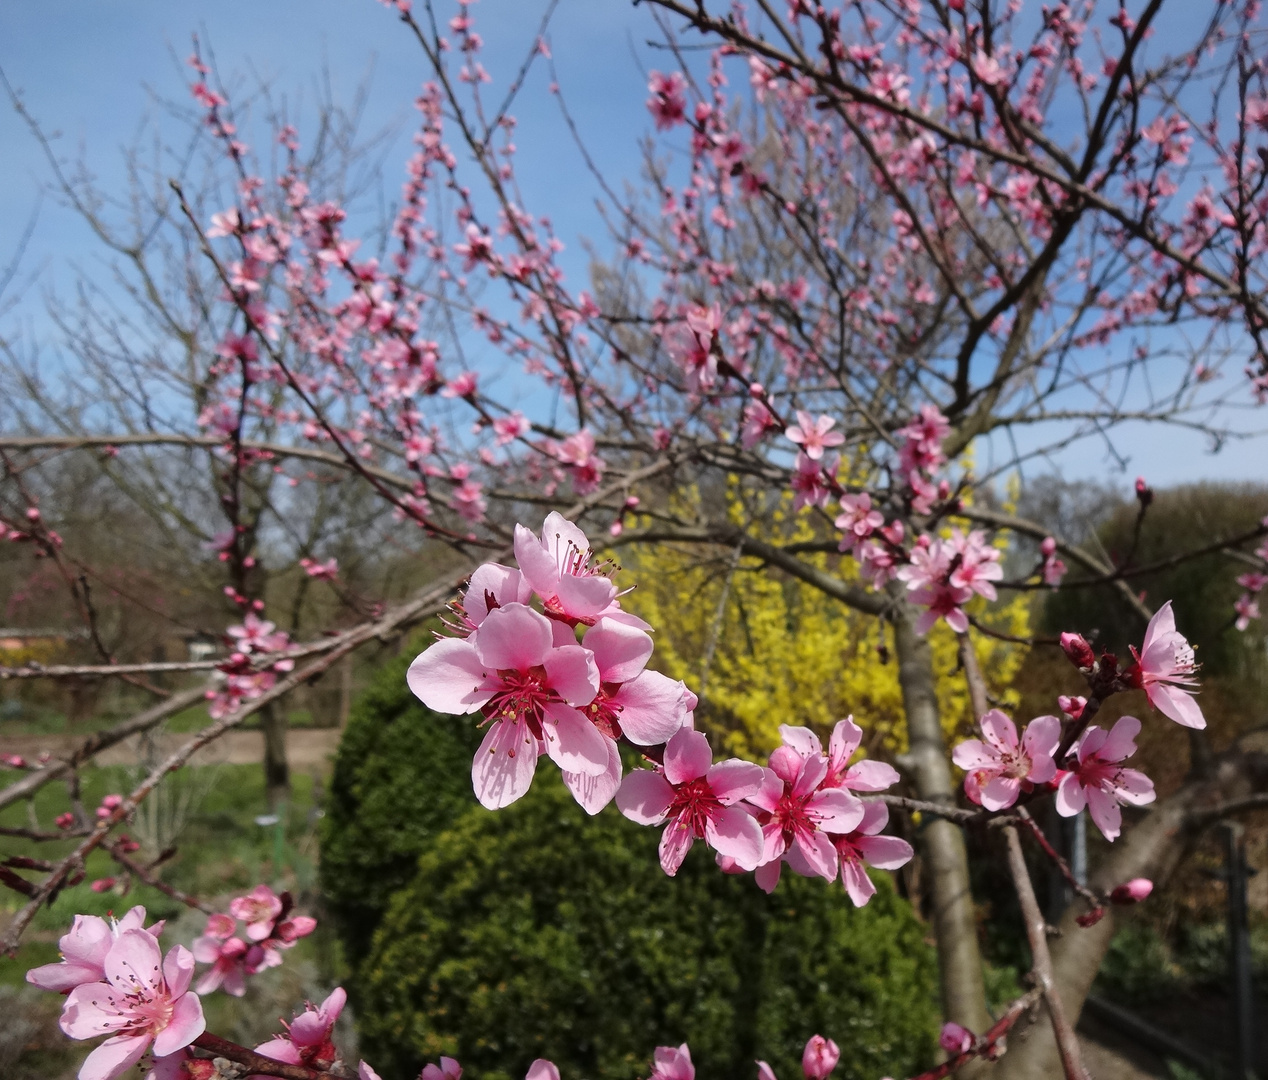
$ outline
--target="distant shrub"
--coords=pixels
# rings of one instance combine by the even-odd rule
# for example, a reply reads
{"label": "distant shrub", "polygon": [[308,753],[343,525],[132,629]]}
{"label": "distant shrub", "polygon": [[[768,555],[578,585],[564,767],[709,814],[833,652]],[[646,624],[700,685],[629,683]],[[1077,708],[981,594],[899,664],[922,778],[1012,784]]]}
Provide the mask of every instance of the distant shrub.
{"label": "distant shrub", "polygon": [[[897,897],[884,874],[870,906],[854,910],[838,886],[788,875],[772,897],[765,896],[750,879],[724,876],[699,844],[675,879],[664,876],[655,857],[659,831],[635,827],[610,808],[594,819],[580,811],[551,768],[542,768],[527,797],[504,811],[469,810],[428,843],[411,884],[395,893],[357,980],[365,1055],[386,1075],[414,1075],[426,1060],[450,1053],[480,1080],[520,1080],[534,1057],[549,1056],[567,1077],[624,1080],[645,1075],[653,1046],[687,1041],[704,1077],[753,1077],[755,1057],[768,1060],[785,1080],[799,1076],[802,1046],[815,1031],[833,1038],[844,1048],[838,1080],[910,1074],[930,1062],[937,1021],[935,959],[908,904]],[[404,759],[431,772],[421,741],[410,753],[392,737],[402,757],[383,759],[383,780],[400,775]],[[365,842],[377,842],[372,828],[357,826]],[[367,766],[357,775],[366,785],[374,771]]]}
{"label": "distant shrub", "polygon": [[363,957],[392,895],[415,878],[418,858],[435,835],[475,802],[470,779],[471,758],[481,736],[472,718],[432,714],[408,690],[404,677],[411,655],[385,665],[368,691],[355,704],[337,756],[321,834],[321,883],[327,909],[334,919],[346,955],[354,966]]}

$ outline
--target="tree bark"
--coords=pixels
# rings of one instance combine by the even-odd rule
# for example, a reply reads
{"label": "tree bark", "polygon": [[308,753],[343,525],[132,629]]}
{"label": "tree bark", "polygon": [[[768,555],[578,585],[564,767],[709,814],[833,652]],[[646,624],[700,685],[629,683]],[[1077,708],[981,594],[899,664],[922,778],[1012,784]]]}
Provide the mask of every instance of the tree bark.
{"label": "tree bark", "polygon": [[[941,818],[922,822],[921,842],[938,956],[943,1016],[979,1033],[990,1027],[965,842],[960,827]],[[913,613],[905,600],[895,592],[893,622],[900,683],[908,728],[910,772],[920,799],[953,805],[955,787],[939,717],[931,650],[926,639],[914,632]]]}
{"label": "tree bark", "polygon": [[263,766],[267,802],[270,810],[274,810],[288,798],[290,789],[289,768],[287,759],[286,740],[287,723],[284,712],[273,703],[261,710],[260,721],[264,744]]}
{"label": "tree bark", "polygon": [[[1261,730],[1242,737],[1209,768],[1153,807],[1146,817],[1122,834],[1109,857],[1092,873],[1089,886],[1102,893],[1131,878],[1146,877],[1159,884],[1178,866],[1204,828],[1218,820],[1220,804],[1268,790],[1268,731]],[[1054,982],[1071,1022],[1075,1024],[1117,926],[1113,908],[1093,928],[1080,928],[1074,919],[1086,908],[1077,900],[1066,908],[1060,923],[1060,936],[1050,945]],[[1044,1022],[1015,1033],[1009,1050],[991,1071],[991,1080],[1047,1080],[1060,1074],[1060,1063],[1050,1027]]]}

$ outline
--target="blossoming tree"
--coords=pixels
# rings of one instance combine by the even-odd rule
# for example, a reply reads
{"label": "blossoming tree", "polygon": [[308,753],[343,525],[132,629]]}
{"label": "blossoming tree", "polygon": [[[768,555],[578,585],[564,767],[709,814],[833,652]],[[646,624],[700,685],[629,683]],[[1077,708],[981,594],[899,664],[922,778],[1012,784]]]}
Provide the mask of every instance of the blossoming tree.
{"label": "blossoming tree", "polygon": [[[429,706],[485,725],[472,776],[478,799],[492,811],[524,794],[544,753],[586,813],[613,802],[636,824],[664,826],[660,861],[670,874],[699,840],[731,871],[773,889],[783,871],[843,881],[849,902],[871,895],[864,867],[897,868],[913,853],[885,830],[890,812],[918,812],[951,1059],[932,1076],[1003,1051],[1002,1037],[1042,998],[1047,1024],[995,1066],[1005,1076],[1083,1075],[1072,1024],[1113,930],[1107,900],[1136,900],[1177,861],[1194,829],[1264,801],[1253,759],[1235,749],[1216,759],[1203,741],[1192,654],[1167,603],[1152,612],[1131,585],[1149,566],[1111,562],[998,506],[1001,479],[1083,437],[1107,443],[1130,421],[1236,437],[1228,407],[1268,397],[1263,260],[1268,114],[1257,3],[1222,3],[1158,41],[1164,0],[1114,8],[862,0],[835,10],[808,0],[731,6],[651,0],[679,70],[652,73],[648,106],[660,138],[685,152],[675,167],[648,158],[648,198],[609,196],[614,245],[587,290],[567,281],[550,219],[525,206],[515,182],[514,94],[492,103],[472,9],[389,4],[432,68],[416,103],[421,122],[385,243],[371,256],[349,232],[347,208],[315,191],[295,129],[278,129],[281,174],[268,180],[200,53],[190,60],[207,139],[225,155],[234,186],[210,214],[175,180],[160,216],[200,252],[217,302],[189,333],[197,408],[167,430],[18,430],[0,439],[8,464],[7,538],[73,573],[76,560],[38,505],[35,483],[45,450],[202,447],[221,477],[227,598],[242,614],[212,685],[168,696],[64,760],[39,764],[0,793],[1,806],[70,771],[104,744],[156,724],[206,693],[214,720],[94,824],[70,819],[80,843],[37,882],[10,873],[30,899],[7,933],[12,949],[34,913],[170,771],[205,744],[356,649],[439,613],[466,581],[450,630],[414,662],[409,685]],[[861,729],[842,719],[828,742],[798,723],[794,701],[769,762],[717,761],[695,725],[696,694],[650,668],[653,629],[623,608],[613,566],[599,561],[598,536],[608,545],[669,543],[732,552],[736,563],[794,577],[877,622],[878,639],[897,659],[910,749],[892,766],[855,757]],[[264,603],[237,584],[261,556],[239,513],[246,469],[262,464],[302,485],[308,462],[343,472],[418,535],[467,559],[461,572],[344,630],[297,644],[264,620]],[[1133,661],[1094,649],[1073,628],[1060,642],[1080,675],[1050,714],[1017,725],[992,705],[973,639],[993,630],[979,613],[1000,592],[1057,589],[1070,561],[1139,614],[1143,638]],[[1032,951],[1034,988],[995,1019],[987,1013],[962,829],[996,835],[1016,886]],[[1088,812],[1116,848],[1063,918],[1064,935],[1050,947],[1023,856],[1024,839],[1066,870],[1027,808],[1054,786],[1058,813]],[[1154,802],[1153,783],[1129,764],[1142,721],[1124,716],[1108,731],[1092,722],[1105,699],[1133,689],[1193,734],[1193,776],[1130,829],[1121,810]],[[941,622],[954,632],[981,736],[947,752],[926,632]],[[181,954],[162,983],[151,978],[119,1027],[166,1059],[190,1044],[158,1043],[189,983]],[[292,1025],[286,1072],[232,1050],[258,1072],[312,1080],[331,1064],[328,1003]],[[1235,616],[1247,626],[1268,558],[1267,524],[1243,535],[1197,539],[1193,555],[1226,549],[1255,564]],[[739,493],[740,516],[668,496],[674,487],[730,481]],[[150,667],[103,656],[99,665],[9,672],[12,677],[143,676]],[[242,942],[217,923],[199,945],[229,988]],[[770,515],[787,493],[815,538],[782,543]],[[661,1050],[655,1075],[687,1078],[689,1053]],[[1000,546],[1034,550],[1030,570],[1007,578]],[[677,43],[697,33],[711,50],[694,64]],[[545,39],[532,43],[525,69],[550,62]],[[807,1076],[823,1072],[826,1051],[807,1048]],[[1150,488],[1140,480],[1138,529],[1147,527]],[[315,581],[337,576],[308,552]],[[622,743],[645,763],[626,773]]]}

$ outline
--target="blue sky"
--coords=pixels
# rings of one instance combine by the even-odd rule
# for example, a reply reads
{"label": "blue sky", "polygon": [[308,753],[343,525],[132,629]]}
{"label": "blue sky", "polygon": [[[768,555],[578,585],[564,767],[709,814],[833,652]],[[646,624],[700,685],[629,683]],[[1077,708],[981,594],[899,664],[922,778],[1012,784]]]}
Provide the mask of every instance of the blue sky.
{"label": "blue sky", "polygon": [[[336,96],[345,99],[372,73],[365,130],[398,123],[401,135],[386,161],[390,184],[396,184],[414,114],[409,104],[427,73],[417,45],[386,8],[372,0],[47,0],[25,3],[0,3],[0,66],[46,130],[59,132],[58,150],[66,158],[84,157],[106,190],[123,179],[120,152],[135,136],[143,116],[154,109],[154,96],[184,101],[184,65],[193,31],[213,48],[220,72],[263,75],[311,117],[316,81],[327,66]],[[668,63],[645,43],[657,33],[649,11],[626,0],[560,0],[549,35],[561,86],[589,149],[611,180],[637,176],[640,136],[647,131],[646,69]],[[19,273],[19,283],[39,272],[19,309],[6,317],[6,331],[17,325],[38,338],[50,333],[40,294],[47,289],[66,290],[78,266],[93,269],[101,258],[93,238],[74,214],[39,194],[49,170],[35,141],[7,105],[0,107],[0,269],[7,265],[36,206],[40,213]],[[527,205],[552,216],[558,233],[568,244],[565,266],[574,281],[586,272],[581,237],[602,238],[602,224],[593,207],[596,188],[560,120],[544,67],[535,72],[517,106],[520,177]],[[1101,446],[1090,442],[1063,452],[1059,464],[1067,474],[1128,482],[1140,471],[1156,485],[1207,478],[1264,479],[1268,476],[1268,438],[1233,444],[1217,457],[1209,455],[1203,437],[1139,426],[1120,432],[1119,445],[1131,458],[1126,477],[1114,470]],[[482,0],[472,8],[487,44],[485,64],[495,75],[517,69],[536,31],[545,0]],[[1259,410],[1238,421],[1248,429],[1268,427],[1268,413]]]}

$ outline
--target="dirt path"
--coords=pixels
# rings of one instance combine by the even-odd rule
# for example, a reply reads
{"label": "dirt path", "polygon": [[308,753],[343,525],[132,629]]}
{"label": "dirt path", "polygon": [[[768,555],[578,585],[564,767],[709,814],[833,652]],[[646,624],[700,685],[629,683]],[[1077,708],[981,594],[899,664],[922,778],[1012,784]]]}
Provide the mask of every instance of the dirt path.
{"label": "dirt path", "polygon": [[[338,729],[296,729],[287,731],[287,757],[291,767],[300,769],[325,768],[336,751],[341,734]],[[260,732],[235,730],[227,733],[214,743],[198,751],[192,759],[192,765],[260,763],[263,755],[263,737]],[[70,753],[87,736],[87,731],[82,735],[34,735],[0,736],[0,754],[19,754],[31,762],[44,750],[56,757]],[[142,750],[139,736],[105,750],[94,759],[101,765],[128,765],[137,763]],[[175,751],[188,739],[188,735],[164,732],[156,739],[158,754],[165,755]]]}

